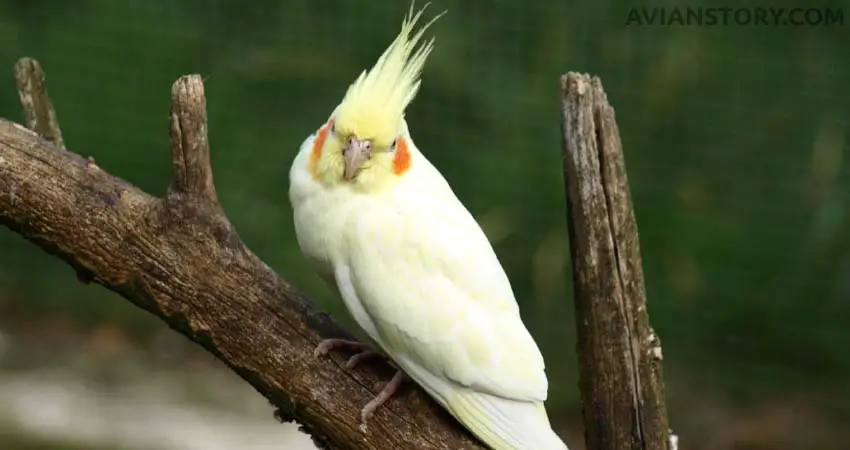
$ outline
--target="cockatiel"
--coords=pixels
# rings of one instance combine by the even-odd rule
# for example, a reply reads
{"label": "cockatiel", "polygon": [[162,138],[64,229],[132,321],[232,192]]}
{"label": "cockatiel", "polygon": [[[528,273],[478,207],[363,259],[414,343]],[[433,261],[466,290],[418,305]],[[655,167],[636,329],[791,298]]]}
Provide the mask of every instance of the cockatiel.
{"label": "cockatiel", "polygon": [[303,255],[337,291],[351,315],[378,348],[351,341],[325,340],[316,348],[317,356],[344,346],[361,351],[349,360],[349,368],[366,357],[384,353],[400,370],[373,400],[364,406],[361,416],[364,425],[380,405],[389,399],[407,374],[479,439],[495,450],[568,450],[551,428],[544,405],[549,390],[542,355],[521,319],[511,286],[485,234],[437,169],[423,155],[413,142],[403,114],[420,87],[420,73],[433,47],[433,39],[421,44],[423,33],[439,16],[411,35],[424,9],[414,15],[412,5],[400,32],[371,69],[363,72],[352,84],[325,124],[304,141],[291,167],[289,197],[293,209],[296,234]]}

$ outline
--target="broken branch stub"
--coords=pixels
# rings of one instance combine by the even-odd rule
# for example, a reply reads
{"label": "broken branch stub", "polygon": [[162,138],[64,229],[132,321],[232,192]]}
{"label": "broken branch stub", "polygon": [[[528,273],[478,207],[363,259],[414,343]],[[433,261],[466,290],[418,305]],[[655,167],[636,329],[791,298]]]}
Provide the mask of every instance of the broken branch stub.
{"label": "broken branch stub", "polygon": [[[217,200],[210,163],[203,84],[199,75],[181,77],[174,85],[170,120],[173,176],[166,199],[154,198],[70,151],[59,151],[46,138],[10,121],[0,119],[0,223],[70,264],[83,278],[101,284],[157,317],[216,356],[275,405],[281,419],[298,421],[322,448],[386,450],[404,448],[451,450],[485,448],[417,387],[409,386],[376,412],[365,434],[358,429],[361,408],[373,397],[372,386],[393,376],[392,369],[379,361],[365,362],[353,371],[344,370],[345,355],[316,358],[312,352],[323,337],[351,338],[248,249],[231,226]],[[51,115],[36,114],[30,125],[34,130],[44,130],[43,119],[49,123]],[[24,83],[22,90],[31,89],[32,83]]]}
{"label": "broken branch stub", "polygon": [[14,72],[21,104],[25,114],[28,127],[61,149],[65,149],[61,131],[53,105],[48,95],[45,80],[45,75],[38,61],[31,58],[22,58],[15,63]]}
{"label": "broken branch stub", "polygon": [[206,112],[206,103],[203,84],[199,74],[180,77],[174,84],[172,90],[172,102],[170,118],[170,132],[172,151],[172,179],[168,195],[189,197],[196,202],[209,205],[218,205],[211,167]]}
{"label": "broken branch stub", "polygon": [[598,78],[570,72],[561,78],[563,151],[570,248],[572,263],[580,371],[580,383],[587,450],[671,450],[661,368],[660,340],[649,325],[637,230],[619,134],[613,110]]}

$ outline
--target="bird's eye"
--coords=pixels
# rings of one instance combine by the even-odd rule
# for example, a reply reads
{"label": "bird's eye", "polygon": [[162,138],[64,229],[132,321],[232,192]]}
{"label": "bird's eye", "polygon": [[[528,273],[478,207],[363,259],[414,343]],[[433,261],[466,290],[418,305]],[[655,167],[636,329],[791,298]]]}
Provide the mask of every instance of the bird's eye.
{"label": "bird's eye", "polygon": [[390,144],[389,148],[392,152],[393,151],[395,150],[397,145],[398,140],[397,138]]}

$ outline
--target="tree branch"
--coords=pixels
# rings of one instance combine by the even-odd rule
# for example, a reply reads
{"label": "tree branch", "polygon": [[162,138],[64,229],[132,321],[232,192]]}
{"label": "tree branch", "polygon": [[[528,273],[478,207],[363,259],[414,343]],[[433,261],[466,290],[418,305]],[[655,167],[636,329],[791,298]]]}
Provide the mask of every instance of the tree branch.
{"label": "tree branch", "polygon": [[15,65],[14,70],[18,91],[27,121],[27,126],[58,147],[64,149],[64,145],[61,132],[53,105],[48,95],[45,83],[45,75],[38,61],[31,58],[21,58]]}
{"label": "tree branch", "polygon": [[598,78],[573,73],[561,77],[563,150],[571,258],[572,262],[580,370],[580,383],[587,448],[591,450],[670,450],[675,440],[670,438],[661,369],[661,343],[649,324],[637,231],[619,133],[613,110]]}
{"label": "tree branch", "polygon": [[464,429],[417,387],[401,392],[377,412],[365,434],[358,429],[360,409],[373,397],[372,387],[394,373],[384,362],[365,362],[352,372],[345,371],[343,355],[317,359],[312,352],[323,337],[350,337],[247,249],[223,213],[216,196],[210,164],[204,93],[201,78],[192,74],[176,80],[172,93],[171,129],[173,178],[166,199],[155,198],[71,152],[61,151],[61,135],[43,85],[32,81],[44,79],[37,62],[26,58],[15,67],[27,67],[36,78],[18,77],[22,100],[31,128],[43,134],[44,138],[18,124],[0,118],[0,222],[48,252],[62,258],[75,269],[82,280],[99,283],[156,316],[215,355],[275,405],[282,420],[295,420],[325,449],[481,449]]}

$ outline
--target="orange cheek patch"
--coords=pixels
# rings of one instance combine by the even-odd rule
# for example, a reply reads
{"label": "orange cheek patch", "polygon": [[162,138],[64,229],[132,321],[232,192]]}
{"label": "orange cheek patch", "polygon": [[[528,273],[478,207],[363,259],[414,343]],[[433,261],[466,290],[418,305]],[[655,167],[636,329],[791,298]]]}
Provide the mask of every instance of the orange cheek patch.
{"label": "orange cheek patch", "polygon": [[393,170],[396,175],[400,175],[407,171],[410,167],[411,161],[411,157],[406,140],[402,138],[399,138],[393,162]]}
{"label": "orange cheek patch", "polygon": [[316,169],[318,161],[322,154],[324,144],[330,131],[332,124],[332,120],[329,120],[319,131],[313,143],[310,161],[310,171],[315,177],[316,173]]}

